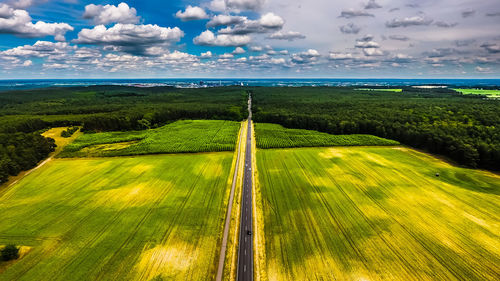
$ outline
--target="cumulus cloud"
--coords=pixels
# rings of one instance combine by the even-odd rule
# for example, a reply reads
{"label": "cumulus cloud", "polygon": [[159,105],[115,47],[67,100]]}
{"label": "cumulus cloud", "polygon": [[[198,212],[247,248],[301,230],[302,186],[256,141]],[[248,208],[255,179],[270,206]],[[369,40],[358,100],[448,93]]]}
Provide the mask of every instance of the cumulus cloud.
{"label": "cumulus cloud", "polygon": [[208,19],[209,17],[205,11],[205,10],[199,7],[195,6],[188,5],[184,12],[180,10],[176,13],[176,17],[182,20],[183,21],[191,21],[195,20]]}
{"label": "cumulus cloud", "polygon": [[247,17],[239,16],[226,15],[220,14],[222,15],[217,15],[212,18],[207,24],[206,26],[209,27],[228,26],[233,25],[240,24],[248,20]]}
{"label": "cumulus cloud", "polygon": [[393,40],[402,41],[408,41],[410,40],[409,37],[408,37],[404,35],[391,35],[390,34],[389,39]]}
{"label": "cumulus cloud", "polygon": [[17,8],[24,9],[33,5],[34,0],[13,0],[8,2],[11,7]]}
{"label": "cumulus cloud", "polygon": [[475,15],[476,11],[471,9],[467,9],[469,10],[466,10],[461,13],[463,18],[466,18],[471,17]]}
{"label": "cumulus cloud", "polygon": [[129,7],[126,3],[122,2],[118,6],[110,5],[96,5],[92,4],[85,6],[85,11],[82,18],[91,20],[95,24],[101,25],[101,24],[105,25],[111,23],[116,23],[131,24],[140,22],[140,17],[137,16],[137,12],[135,8]]}
{"label": "cumulus cloud", "polygon": [[211,51],[208,51],[204,53],[201,53],[200,57],[205,59],[210,58],[212,58],[213,55]]}
{"label": "cumulus cloud", "polygon": [[487,67],[482,67],[478,66],[475,68],[476,72],[483,73],[489,73],[491,72],[491,68]]}
{"label": "cumulus cloud", "polygon": [[364,8],[367,9],[378,9],[383,7],[379,4],[375,2],[377,1],[373,0],[369,0],[369,1],[365,6]]}
{"label": "cumulus cloud", "polygon": [[354,58],[352,54],[350,53],[332,52],[330,52],[328,58],[330,60],[349,60]]}
{"label": "cumulus cloud", "polygon": [[481,47],[483,48],[490,53],[500,53],[500,45],[495,43],[485,43],[480,46]]}
{"label": "cumulus cloud", "polygon": [[374,41],[373,42],[374,36],[372,35],[365,35],[365,36],[356,40],[355,48],[362,48],[360,49],[369,48],[378,48],[380,47],[379,44]]}
{"label": "cumulus cloud", "polygon": [[438,21],[434,23],[436,24],[435,25],[439,27],[445,28],[449,28],[454,27],[458,25],[458,23],[454,22],[456,23],[449,23],[442,21]]}
{"label": "cumulus cloud", "polygon": [[363,48],[363,52],[365,56],[382,56],[384,55],[383,51],[377,48]]}
{"label": "cumulus cloud", "polygon": [[257,11],[261,9],[265,2],[265,0],[225,0],[225,6],[230,9],[241,10],[248,10]]}
{"label": "cumulus cloud", "polygon": [[304,39],[307,37],[298,32],[290,31],[285,32],[279,31],[277,32],[276,32],[267,37],[268,39],[285,40],[292,41],[298,39]]}
{"label": "cumulus cloud", "polygon": [[27,11],[13,8],[5,4],[0,4],[0,34],[2,33],[13,34],[20,37],[27,37],[32,38],[36,37],[53,36],[56,40],[61,41],[65,40],[64,36],[66,32],[74,30],[73,27],[66,23],[47,23],[42,21],[32,22],[32,18]]}
{"label": "cumulus cloud", "polygon": [[230,35],[226,34],[216,35],[212,32],[210,30],[206,30],[198,36],[193,39],[193,42],[198,45],[209,46],[231,46],[235,47],[240,46],[244,46],[250,43],[251,39],[248,35]]}
{"label": "cumulus cloud", "polygon": [[259,52],[263,51],[263,47],[261,46],[251,46],[249,49],[250,51],[255,52]]}
{"label": "cumulus cloud", "polygon": [[139,54],[144,53],[145,49],[156,44],[170,44],[178,41],[184,36],[184,32],[177,27],[171,28],[167,28],[149,24],[148,25],[116,24],[113,27],[107,28],[103,25],[96,26],[92,29],[82,29],[78,34],[78,38],[73,42],[81,44],[109,45],[114,46],[119,46],[122,51]]}
{"label": "cumulus cloud", "polygon": [[430,25],[433,21],[432,19],[428,19],[422,16],[416,16],[412,17],[407,17],[402,19],[396,18],[390,21],[386,22],[386,27],[391,28],[403,27],[416,26],[426,26]]}
{"label": "cumulus cloud", "polygon": [[311,63],[317,60],[317,59],[320,55],[318,51],[314,49],[308,49],[310,50],[304,52],[293,54],[291,58],[292,62],[293,62],[297,64],[304,64]]}
{"label": "cumulus cloud", "polygon": [[42,41],[38,41],[32,45],[28,45],[20,46],[0,52],[0,54],[4,56],[15,57],[47,57],[53,55],[59,54],[63,54],[71,50],[73,50],[77,47],[71,46],[66,42],[56,42]]}
{"label": "cumulus cloud", "polygon": [[339,27],[340,31],[345,34],[358,34],[361,29],[361,28],[353,23],[349,23],[345,25]]}
{"label": "cumulus cloud", "polygon": [[222,29],[217,32],[220,34],[225,34],[242,35],[254,33],[266,33],[279,30],[282,28],[285,22],[281,17],[276,15],[273,13],[268,13],[263,15],[257,20],[248,20],[246,19],[242,22],[233,26]]}
{"label": "cumulus cloud", "polygon": [[243,48],[239,47],[238,47],[231,53],[234,54],[244,54],[246,52]]}
{"label": "cumulus cloud", "polygon": [[345,10],[341,11],[341,15],[339,17],[348,19],[356,17],[374,17],[374,15],[362,10],[348,9],[350,10]]}

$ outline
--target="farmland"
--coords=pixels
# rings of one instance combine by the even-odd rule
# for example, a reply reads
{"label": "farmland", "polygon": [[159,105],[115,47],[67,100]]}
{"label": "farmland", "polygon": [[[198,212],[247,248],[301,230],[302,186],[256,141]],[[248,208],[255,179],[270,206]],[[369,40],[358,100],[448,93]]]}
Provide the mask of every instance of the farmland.
{"label": "farmland", "polygon": [[310,130],[296,129],[288,129],[278,124],[260,123],[256,123],[255,128],[256,140],[258,148],[281,148],[304,147],[338,146],[351,146],[374,145],[398,145],[399,142],[386,139],[370,135],[333,135]]}
{"label": "farmland", "polygon": [[116,132],[109,132],[89,134],[85,134],[79,137],[72,143],[67,146],[60,155],[60,157],[116,156],[166,153],[204,152],[221,151],[229,151],[234,150],[240,123],[233,121],[209,120],[181,120],[156,129],[138,131]]}
{"label": "farmland", "polygon": [[500,176],[491,173],[456,167],[420,152],[400,147],[344,147],[340,148],[314,148],[257,150],[257,188],[262,194],[257,203],[261,229],[256,237],[260,250],[256,262],[263,280],[475,280],[497,280],[500,275]]}
{"label": "farmland", "polygon": [[495,98],[499,98],[500,96],[500,90],[494,90],[474,89],[453,89],[456,91],[461,93],[465,95],[484,95],[488,97]]}
{"label": "farmland", "polygon": [[233,152],[141,156],[133,157],[86,159],[56,159],[34,171],[11,188],[0,190],[0,211],[2,218],[0,225],[0,245],[15,244],[29,250],[28,254],[7,267],[0,265],[0,280],[191,280],[214,279],[220,240],[230,184],[230,172],[233,159]]}
{"label": "farmland", "polygon": [[358,88],[355,90],[362,91],[374,91],[391,92],[402,92],[402,89],[390,88]]}

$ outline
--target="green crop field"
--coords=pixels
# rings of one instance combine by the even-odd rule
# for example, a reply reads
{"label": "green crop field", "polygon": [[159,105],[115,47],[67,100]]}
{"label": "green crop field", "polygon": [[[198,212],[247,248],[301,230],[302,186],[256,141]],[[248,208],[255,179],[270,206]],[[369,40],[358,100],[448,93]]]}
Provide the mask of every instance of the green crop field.
{"label": "green crop field", "polygon": [[72,143],[67,146],[59,156],[66,157],[107,156],[121,156],[147,154],[170,153],[199,152],[228,151],[234,150],[236,144],[240,123],[233,121],[209,120],[181,120],[156,129],[140,131],[112,132],[85,134],[79,137]]}
{"label": "green crop field", "polygon": [[257,231],[259,255],[255,260],[261,262],[258,268],[264,280],[499,280],[500,273],[500,176],[487,172],[455,167],[426,154],[402,147],[352,147],[348,148],[315,148],[264,150],[257,151],[258,190],[262,191],[258,203],[262,225]]}
{"label": "green crop field", "polygon": [[0,280],[210,280],[214,278],[220,249],[220,241],[230,186],[230,174],[233,152],[216,153],[139,156],[133,157],[87,159],[57,159],[34,171],[11,188],[0,190],[0,246],[12,243],[23,247],[21,259],[7,265],[0,263]]}
{"label": "green crop field", "polygon": [[384,146],[391,145],[398,145],[400,142],[381,138],[371,135],[361,135],[357,134],[353,135],[333,135],[312,130],[294,129],[288,129],[278,124],[260,123],[255,123],[255,131],[257,147],[266,149],[269,148],[281,148],[304,147],[337,146],[371,146],[380,145]]}
{"label": "green crop field", "polygon": [[489,97],[500,97],[500,90],[492,90],[474,89],[452,89],[463,94],[464,94],[485,95]]}

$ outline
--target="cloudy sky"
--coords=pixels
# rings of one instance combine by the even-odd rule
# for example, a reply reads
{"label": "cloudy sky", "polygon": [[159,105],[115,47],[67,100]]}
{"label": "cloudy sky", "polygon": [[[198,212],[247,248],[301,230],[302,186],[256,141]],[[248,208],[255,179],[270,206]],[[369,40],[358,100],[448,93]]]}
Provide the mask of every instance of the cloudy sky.
{"label": "cloudy sky", "polygon": [[500,0],[269,0],[153,0],[131,1],[41,0],[0,0],[0,79],[53,78],[150,78],[215,77],[260,78],[286,77],[297,78],[313,77],[318,78],[500,78]]}

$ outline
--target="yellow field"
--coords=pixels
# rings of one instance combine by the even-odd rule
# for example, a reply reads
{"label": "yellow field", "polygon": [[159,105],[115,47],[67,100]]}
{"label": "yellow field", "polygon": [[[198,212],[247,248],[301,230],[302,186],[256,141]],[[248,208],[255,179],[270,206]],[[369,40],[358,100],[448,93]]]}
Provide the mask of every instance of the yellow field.
{"label": "yellow field", "polygon": [[215,276],[223,224],[231,180],[230,174],[233,152],[90,159],[57,159],[34,171],[0,195],[0,245],[13,244],[31,248],[29,252],[16,262],[1,267],[0,280],[212,280]]}
{"label": "yellow field", "polygon": [[259,250],[264,248],[265,252],[259,254],[261,280],[500,280],[500,177],[491,173],[475,170],[458,168],[422,153],[402,147],[384,148],[365,147],[351,148],[317,148],[266,150],[257,150],[258,179],[262,197],[257,203],[262,220]]}

